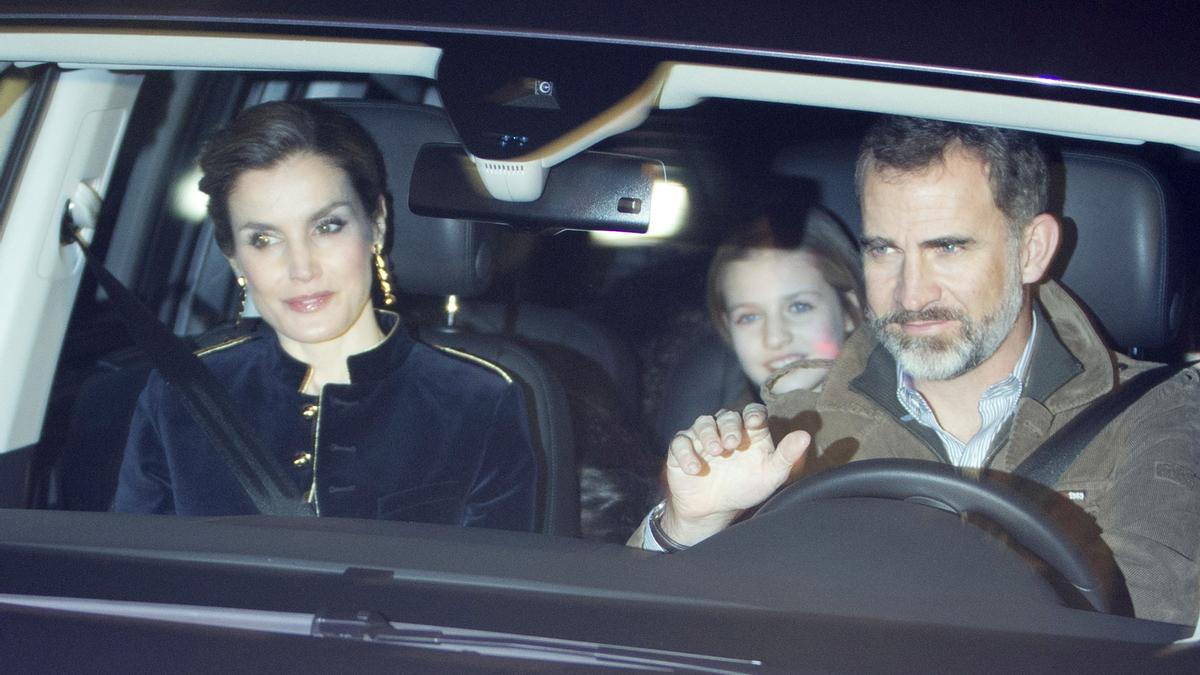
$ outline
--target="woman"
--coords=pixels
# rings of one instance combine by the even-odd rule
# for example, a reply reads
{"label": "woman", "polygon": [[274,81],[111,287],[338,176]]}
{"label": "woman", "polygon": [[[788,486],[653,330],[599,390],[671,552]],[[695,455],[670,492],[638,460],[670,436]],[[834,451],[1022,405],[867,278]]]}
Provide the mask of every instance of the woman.
{"label": "woman", "polygon": [[[527,530],[532,528],[537,474],[519,389],[500,372],[411,341],[394,313],[372,307],[373,278],[378,277],[385,305],[393,301],[383,253],[387,227],[387,204],[382,157],[366,132],[345,115],[310,101],[268,103],[247,110],[211,139],[201,155],[201,190],[208,194],[216,241],[263,320],[262,329],[204,350],[201,355],[265,445],[287,469],[318,515],[405,520]],[[119,511],[208,515],[255,513],[252,502],[170,388],[155,373],[138,400],[121,470],[115,506]]]}
{"label": "woman", "polygon": [[740,400],[727,402],[725,407],[736,410],[757,399],[757,392],[766,384],[777,394],[800,389],[817,390],[846,338],[862,320],[862,285],[857,251],[840,226],[823,211],[810,208],[802,221],[797,217],[805,211],[782,207],[765,211],[718,249],[709,268],[707,295],[710,318],[736,356],[749,384]]}

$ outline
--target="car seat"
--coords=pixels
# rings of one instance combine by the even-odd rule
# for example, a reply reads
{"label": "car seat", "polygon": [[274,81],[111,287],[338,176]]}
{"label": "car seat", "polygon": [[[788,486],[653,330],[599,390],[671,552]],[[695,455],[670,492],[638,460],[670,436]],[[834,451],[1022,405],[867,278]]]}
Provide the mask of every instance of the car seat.
{"label": "car seat", "polygon": [[[491,279],[496,231],[493,224],[415,216],[408,207],[409,186],[416,156],[422,145],[433,142],[457,142],[457,135],[440,109],[424,105],[358,99],[324,101],[352,117],[371,134],[384,155],[392,202],[390,206],[393,226],[389,251],[395,286],[403,293],[449,299],[451,303],[477,295],[486,289]],[[579,503],[573,432],[563,386],[552,370],[527,348],[505,335],[480,333],[456,324],[456,309],[450,309],[443,322],[415,327],[419,337],[430,344],[462,351],[500,367],[522,386],[530,415],[532,437],[541,454],[542,496],[537,528],[544,533],[571,535],[579,533]]]}

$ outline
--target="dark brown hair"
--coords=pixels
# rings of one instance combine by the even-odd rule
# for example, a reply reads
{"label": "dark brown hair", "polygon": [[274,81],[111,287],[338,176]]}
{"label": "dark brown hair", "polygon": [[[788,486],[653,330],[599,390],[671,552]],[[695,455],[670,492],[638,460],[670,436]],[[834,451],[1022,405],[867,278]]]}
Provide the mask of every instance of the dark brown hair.
{"label": "dark brown hair", "polygon": [[290,157],[304,153],[321,156],[346,173],[363,206],[373,217],[377,217],[381,198],[386,192],[386,177],[381,153],[367,132],[347,115],[315,101],[280,101],[261,104],[244,110],[227,126],[214,134],[205,145],[200,157],[200,165],[203,172],[198,188],[209,196],[208,212],[214,223],[214,238],[225,256],[233,256],[233,235],[228,206],[229,195],[239,176],[249,170],[269,168]]}
{"label": "dark brown hair", "polygon": [[763,210],[737,231],[718,248],[709,267],[707,280],[706,297],[710,318],[724,339],[730,340],[728,328],[724,320],[726,308],[721,288],[727,268],[731,263],[749,258],[756,250],[771,249],[808,252],[812,255],[823,278],[837,293],[844,314],[850,317],[856,326],[862,322],[865,303],[860,258],[857,248],[842,226],[829,214],[820,208],[781,204]]}
{"label": "dark brown hair", "polygon": [[912,117],[888,116],[879,119],[868,131],[861,146],[856,168],[856,188],[861,199],[867,173],[871,171],[892,170],[905,173],[920,171],[943,162],[947,150],[956,144],[986,165],[994,203],[1006,217],[1012,234],[1019,237],[1023,227],[1035,217],[1047,209],[1048,187],[1046,160],[1034,137],[1030,133],[993,127],[961,124]]}

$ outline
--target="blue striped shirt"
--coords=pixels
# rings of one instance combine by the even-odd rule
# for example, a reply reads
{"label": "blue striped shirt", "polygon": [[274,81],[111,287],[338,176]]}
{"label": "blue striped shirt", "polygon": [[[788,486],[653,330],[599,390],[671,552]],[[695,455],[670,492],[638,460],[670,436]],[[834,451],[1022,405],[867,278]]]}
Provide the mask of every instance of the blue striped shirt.
{"label": "blue striped shirt", "polygon": [[1009,376],[987,388],[983,393],[979,402],[981,426],[974,436],[964,443],[943,429],[924,397],[912,385],[912,378],[897,364],[897,397],[900,403],[914,420],[935,432],[940,439],[952,464],[959,467],[978,469],[985,467],[991,458],[994,440],[1004,425],[1016,412],[1022,392],[1038,324],[1038,320],[1035,312],[1029,338],[1020,358]]}

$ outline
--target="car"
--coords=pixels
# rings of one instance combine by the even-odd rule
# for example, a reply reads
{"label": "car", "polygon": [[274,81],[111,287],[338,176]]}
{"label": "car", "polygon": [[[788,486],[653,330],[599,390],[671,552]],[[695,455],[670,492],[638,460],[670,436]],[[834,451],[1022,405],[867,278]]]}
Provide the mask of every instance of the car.
{"label": "car", "polygon": [[[1180,363],[1200,347],[1194,260],[1200,216],[1200,81],[1191,65],[1200,29],[1192,8],[1025,3],[970,7],[955,3],[799,3],[795,6],[539,2],[469,9],[431,2],[361,4],[72,2],[0,2],[0,352],[6,355],[0,398],[0,653],[13,672],[188,670],[534,671],[615,668],[698,672],[1083,670],[1192,672],[1200,665],[1197,627],[1112,614],[1060,583],[1079,581],[1072,550],[1036,508],[967,480],[911,500],[869,492],[829,499],[820,473],[784,492],[755,516],[684,552],[665,556],[620,545],[660,496],[655,477],[672,433],[724,404],[744,382],[704,312],[705,273],[717,245],[765,192],[786,189],[824,206],[852,231],[861,230],[852,174],[858,141],[877,114],[893,113],[1029,130],[1051,151],[1058,211],[1071,224],[1067,260],[1055,273],[1090,308],[1116,348],[1141,358]],[[99,287],[73,234],[163,323],[197,349],[225,338],[239,309],[236,288],[205,215],[196,159],[203,141],[241,109],[266,100],[322,98],[372,132],[387,160],[395,224],[392,258],[406,323],[422,340],[502,364],[525,391],[541,467],[536,532],[508,532],[421,523],[279,516],[165,517],[109,512],[132,406],[156,360],[136,347],[113,290]],[[929,501],[971,504],[1060,574],[1037,569],[1011,546]],[[885,485],[903,468],[924,486],[945,477],[925,468],[884,466],[866,479]]]}

